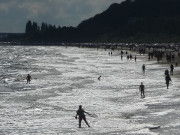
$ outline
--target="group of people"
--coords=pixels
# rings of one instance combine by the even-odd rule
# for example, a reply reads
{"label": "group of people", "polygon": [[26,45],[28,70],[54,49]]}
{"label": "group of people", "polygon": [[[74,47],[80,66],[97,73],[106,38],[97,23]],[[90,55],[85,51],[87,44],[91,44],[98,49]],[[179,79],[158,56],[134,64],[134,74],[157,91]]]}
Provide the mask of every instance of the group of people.
{"label": "group of people", "polygon": [[[85,113],[90,115],[92,115],[87,112],[83,110],[85,109],[82,109],[82,105],[80,105],[78,111],[77,109],[77,113],[75,117],[77,119],[78,117],[79,121],[79,128],[81,128],[81,123],[83,119],[88,126],[89,128],[90,126],[86,119]],[[31,79],[32,79],[30,74],[28,74],[26,78],[27,82],[27,84],[30,84]],[[98,79],[100,81],[101,76],[99,76]]]}
{"label": "group of people", "polygon": [[[81,122],[83,119],[89,128],[90,126],[86,119],[85,113],[89,114],[90,115],[89,113],[83,110],[81,105],[80,104],[78,111],[77,109],[77,113],[75,117],[77,120],[77,116],[79,116],[79,128],[81,128]],[[151,57],[152,59],[154,55],[156,58],[157,56],[158,62],[159,60],[162,56],[163,54],[164,56],[164,52],[160,51],[161,52],[156,51],[158,52],[153,52],[153,54],[150,54],[149,52],[149,61]],[[170,78],[169,71],[167,70],[165,70],[165,78],[167,89],[169,88],[169,83],[171,80],[171,76]],[[141,98],[145,98],[145,87],[142,81],[139,87],[139,89],[141,96]],[[170,74],[173,75],[174,66],[171,63],[170,68]],[[140,55],[142,54],[145,54],[145,49],[141,48],[139,49]],[[144,63],[142,66],[142,71],[145,73],[146,68]],[[127,59],[132,58],[132,56],[131,55],[127,55],[127,53],[126,51]],[[124,53],[121,49],[121,60],[123,57],[123,53]],[[99,82],[101,78],[101,77],[100,75],[98,78]],[[137,58],[135,55],[135,62]],[[109,55],[113,54],[109,52]],[[179,55],[180,57],[180,54]]]}
{"label": "group of people", "polygon": [[[169,82],[172,81],[170,75],[169,74],[169,70],[166,69],[165,72],[165,77],[167,89],[169,88]],[[170,67],[170,71],[171,75],[173,75],[174,67],[171,63]]]}
{"label": "group of people", "polygon": [[[80,105],[78,111],[77,109],[77,113],[75,117],[77,120],[77,116],[79,116],[79,128],[81,128],[81,123],[83,119],[89,128],[90,126],[86,119],[85,113],[89,114],[90,116],[90,114],[82,109],[82,105]],[[140,93],[142,98],[145,98],[145,87],[143,83],[142,81],[139,87]],[[167,90],[169,87],[169,83],[171,80],[169,73],[169,71],[167,70],[165,70],[165,76],[166,74],[165,81],[166,79]],[[171,73],[173,75],[174,66],[172,64],[170,65]],[[143,64],[142,69],[144,73],[145,71],[145,64]],[[100,81],[101,76],[99,76],[98,79]]]}
{"label": "group of people", "polygon": [[[165,72],[165,78],[167,89],[169,89],[169,82],[172,81],[170,75],[169,74],[169,70],[166,69]],[[144,87],[143,82],[141,82],[141,86],[140,84],[139,88],[141,95],[141,97],[144,98],[145,96],[144,92],[145,88],[145,85]],[[171,63],[170,67],[170,71],[171,75],[173,75],[174,67]],[[143,72],[145,72],[145,64],[143,64],[142,67]]]}
{"label": "group of people", "polygon": [[[78,117],[79,121],[79,128],[81,128],[81,123],[83,119],[89,128],[90,126],[88,122],[87,122],[85,113],[89,115],[92,115],[87,112],[83,110],[85,109],[82,108],[82,105],[79,105],[79,108],[76,112],[76,117],[75,115],[76,120]],[[167,89],[169,88],[169,83],[171,80],[169,73],[169,71],[167,70],[165,70],[165,77]],[[142,81],[139,87],[139,90],[142,98],[145,98],[145,87],[143,83]],[[27,84],[30,84],[31,80],[32,79],[30,74],[28,74],[26,78],[27,82]],[[172,76],[173,74],[174,66],[171,64],[170,67],[170,72]],[[145,73],[145,68],[146,70],[145,64],[143,64],[142,67],[143,72]],[[99,82],[101,79],[101,74],[98,78]],[[121,57],[122,59],[123,52],[121,52]],[[110,52],[109,55],[112,55],[112,52]],[[136,57],[135,55],[135,62],[137,58]],[[140,50],[143,52],[144,52],[144,50]],[[127,55],[127,52],[126,53]]]}

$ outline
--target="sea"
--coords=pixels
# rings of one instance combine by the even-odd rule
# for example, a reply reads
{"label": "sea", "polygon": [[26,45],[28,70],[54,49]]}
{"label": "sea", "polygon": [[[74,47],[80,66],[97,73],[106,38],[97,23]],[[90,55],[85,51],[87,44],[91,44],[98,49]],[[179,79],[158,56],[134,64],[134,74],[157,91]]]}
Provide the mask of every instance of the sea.
{"label": "sea", "polygon": [[[130,54],[137,57],[137,61],[126,58],[126,53],[121,60],[120,50],[116,50],[112,51],[112,55],[109,55],[109,50],[90,48],[85,48],[58,46],[0,46],[0,135],[179,135],[180,133],[180,80],[177,76],[180,72],[180,67],[175,67],[174,76],[171,75],[172,82],[170,84],[169,89],[166,88],[164,71],[169,68],[170,64],[161,64],[154,60],[149,61],[147,55],[141,55],[136,52],[132,52],[125,50]],[[78,128],[78,119],[75,119],[76,112],[81,104],[83,109],[92,115],[85,115],[90,126],[89,128],[82,120],[82,128]],[[139,85],[143,82],[145,89],[145,98],[141,98],[139,90]],[[26,84],[26,79],[27,73],[31,75],[32,79],[30,84]],[[142,72],[142,65],[145,64],[146,68],[145,72]],[[101,76],[100,80],[97,79]]]}

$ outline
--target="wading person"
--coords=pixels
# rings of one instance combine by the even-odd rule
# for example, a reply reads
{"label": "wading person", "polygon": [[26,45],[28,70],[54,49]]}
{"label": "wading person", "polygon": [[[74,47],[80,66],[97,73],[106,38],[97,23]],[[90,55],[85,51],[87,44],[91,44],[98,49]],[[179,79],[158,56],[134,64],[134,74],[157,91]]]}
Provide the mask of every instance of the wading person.
{"label": "wading person", "polygon": [[142,67],[143,72],[145,72],[145,64],[143,64]]}
{"label": "wading person", "polygon": [[139,88],[141,95],[141,97],[144,98],[145,96],[144,92],[145,88],[143,84],[143,82],[141,82],[141,86],[140,84]]}
{"label": "wading person", "polygon": [[121,61],[123,59],[123,55],[121,55]]}
{"label": "wading person", "polygon": [[166,77],[169,73],[169,72],[166,68],[165,73]]}
{"label": "wading person", "polygon": [[173,73],[174,67],[171,63],[170,68],[171,75],[173,75]]}
{"label": "wading person", "polygon": [[165,78],[166,82],[167,90],[169,87],[169,83],[171,80],[170,76],[169,75],[168,73]]}
{"label": "wading person", "polygon": [[75,117],[77,120],[77,116],[79,116],[79,128],[81,128],[81,122],[83,119],[89,128],[90,126],[86,120],[86,117],[84,113],[86,113],[90,115],[88,112],[86,112],[83,110],[81,105],[80,104],[78,111],[77,109],[77,113]]}
{"label": "wading person", "polygon": [[30,85],[31,78],[32,77],[28,74],[26,78],[27,82],[27,85],[29,83]]}

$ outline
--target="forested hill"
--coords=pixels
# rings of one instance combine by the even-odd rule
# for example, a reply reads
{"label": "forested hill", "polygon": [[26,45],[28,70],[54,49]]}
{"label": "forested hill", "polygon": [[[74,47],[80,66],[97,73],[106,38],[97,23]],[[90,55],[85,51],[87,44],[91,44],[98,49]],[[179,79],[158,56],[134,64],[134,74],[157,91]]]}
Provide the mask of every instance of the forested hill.
{"label": "forested hill", "polygon": [[127,0],[119,4],[112,4],[106,11],[91,18],[82,22],[78,27],[81,31],[88,32],[93,35],[94,35],[94,39],[98,39],[100,41],[132,41],[147,42],[145,41],[154,42],[178,42],[180,39],[180,0]]}
{"label": "forested hill", "polygon": [[91,18],[83,21],[76,27],[64,27],[48,25],[44,23],[40,26],[33,22],[29,21],[26,25],[26,35],[24,39],[26,41],[47,41],[70,42],[180,42],[180,0],[127,0],[119,4],[113,4],[105,11],[99,14],[98,14]]}

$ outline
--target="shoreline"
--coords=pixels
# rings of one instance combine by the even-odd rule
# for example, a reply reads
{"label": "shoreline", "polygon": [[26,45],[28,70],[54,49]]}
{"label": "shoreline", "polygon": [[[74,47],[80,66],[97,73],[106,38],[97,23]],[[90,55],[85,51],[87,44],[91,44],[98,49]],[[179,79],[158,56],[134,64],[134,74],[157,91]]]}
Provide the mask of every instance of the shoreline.
{"label": "shoreline", "polygon": [[[7,107],[12,113],[10,118],[18,121],[13,121],[14,130],[13,132],[17,131],[15,124],[18,124],[19,120],[18,114],[21,113],[22,118],[22,122],[27,121],[22,125],[27,132],[32,132],[32,128],[26,128],[33,125],[33,130],[38,130],[41,134],[53,131],[55,133],[63,131],[64,134],[68,134],[70,129],[75,134],[87,134],[81,129],[77,129],[77,123],[74,119],[72,120],[72,114],[80,103],[82,103],[86,110],[91,112],[97,113],[98,119],[88,119],[93,128],[85,128],[85,130],[91,134],[121,134],[124,130],[124,134],[140,134],[144,133],[149,134],[153,132],[163,134],[163,130],[172,128],[167,121],[173,122],[177,115],[180,114],[170,110],[179,109],[178,102],[178,92],[174,88],[178,85],[177,80],[169,90],[166,89],[163,76],[164,72],[161,67],[157,65],[156,59],[149,62],[147,59],[147,54],[140,56],[138,53],[130,52],[134,55],[138,56],[137,63],[133,60],[127,60],[125,53],[123,60],[121,62],[120,50],[115,50],[111,56],[108,55],[109,49],[106,52],[99,48],[99,52],[92,48],[88,49],[75,48],[43,47],[30,47],[24,48],[18,47],[17,50],[21,50],[23,56],[27,56],[32,55],[32,61],[27,57],[21,57],[26,59],[25,60],[19,59],[19,63],[28,60],[33,63],[29,64],[32,71],[32,75],[38,74],[39,78],[35,80],[34,84],[28,85],[24,84],[24,82],[12,82],[17,85],[12,85],[14,90],[18,92],[6,97],[8,102],[3,107],[2,112],[7,110]],[[146,98],[140,98],[138,87],[141,81],[144,81],[147,90],[145,90]],[[141,66],[145,60],[147,64],[147,71],[144,75],[141,70]],[[103,73],[101,82],[97,80],[98,75]],[[23,101],[23,104],[13,104],[14,101]],[[151,131],[147,128],[155,128],[158,126],[162,126],[158,129],[162,130],[155,129]],[[3,121],[3,125],[7,124],[9,117]],[[19,72],[17,68],[15,68],[17,74],[25,73],[26,72]],[[9,127],[4,126],[4,132],[8,131]],[[19,54],[15,50],[11,53]],[[157,75],[157,81],[153,77]],[[23,71],[27,68],[20,68]],[[49,52],[44,56],[44,52]],[[27,100],[29,104],[24,104]],[[23,89],[26,88],[30,87],[32,89]],[[56,129],[60,124],[63,125]],[[2,49],[9,49],[10,47],[4,48]],[[22,130],[18,130],[18,132],[23,132]],[[27,51],[27,49],[31,49],[31,51]],[[22,66],[26,67],[26,63]],[[173,119],[169,119],[172,115]],[[174,128],[178,130],[178,126]],[[80,53],[83,51],[87,53]],[[48,124],[49,128],[45,125]],[[9,104],[11,100],[12,104]],[[43,116],[43,118],[37,116]]]}

